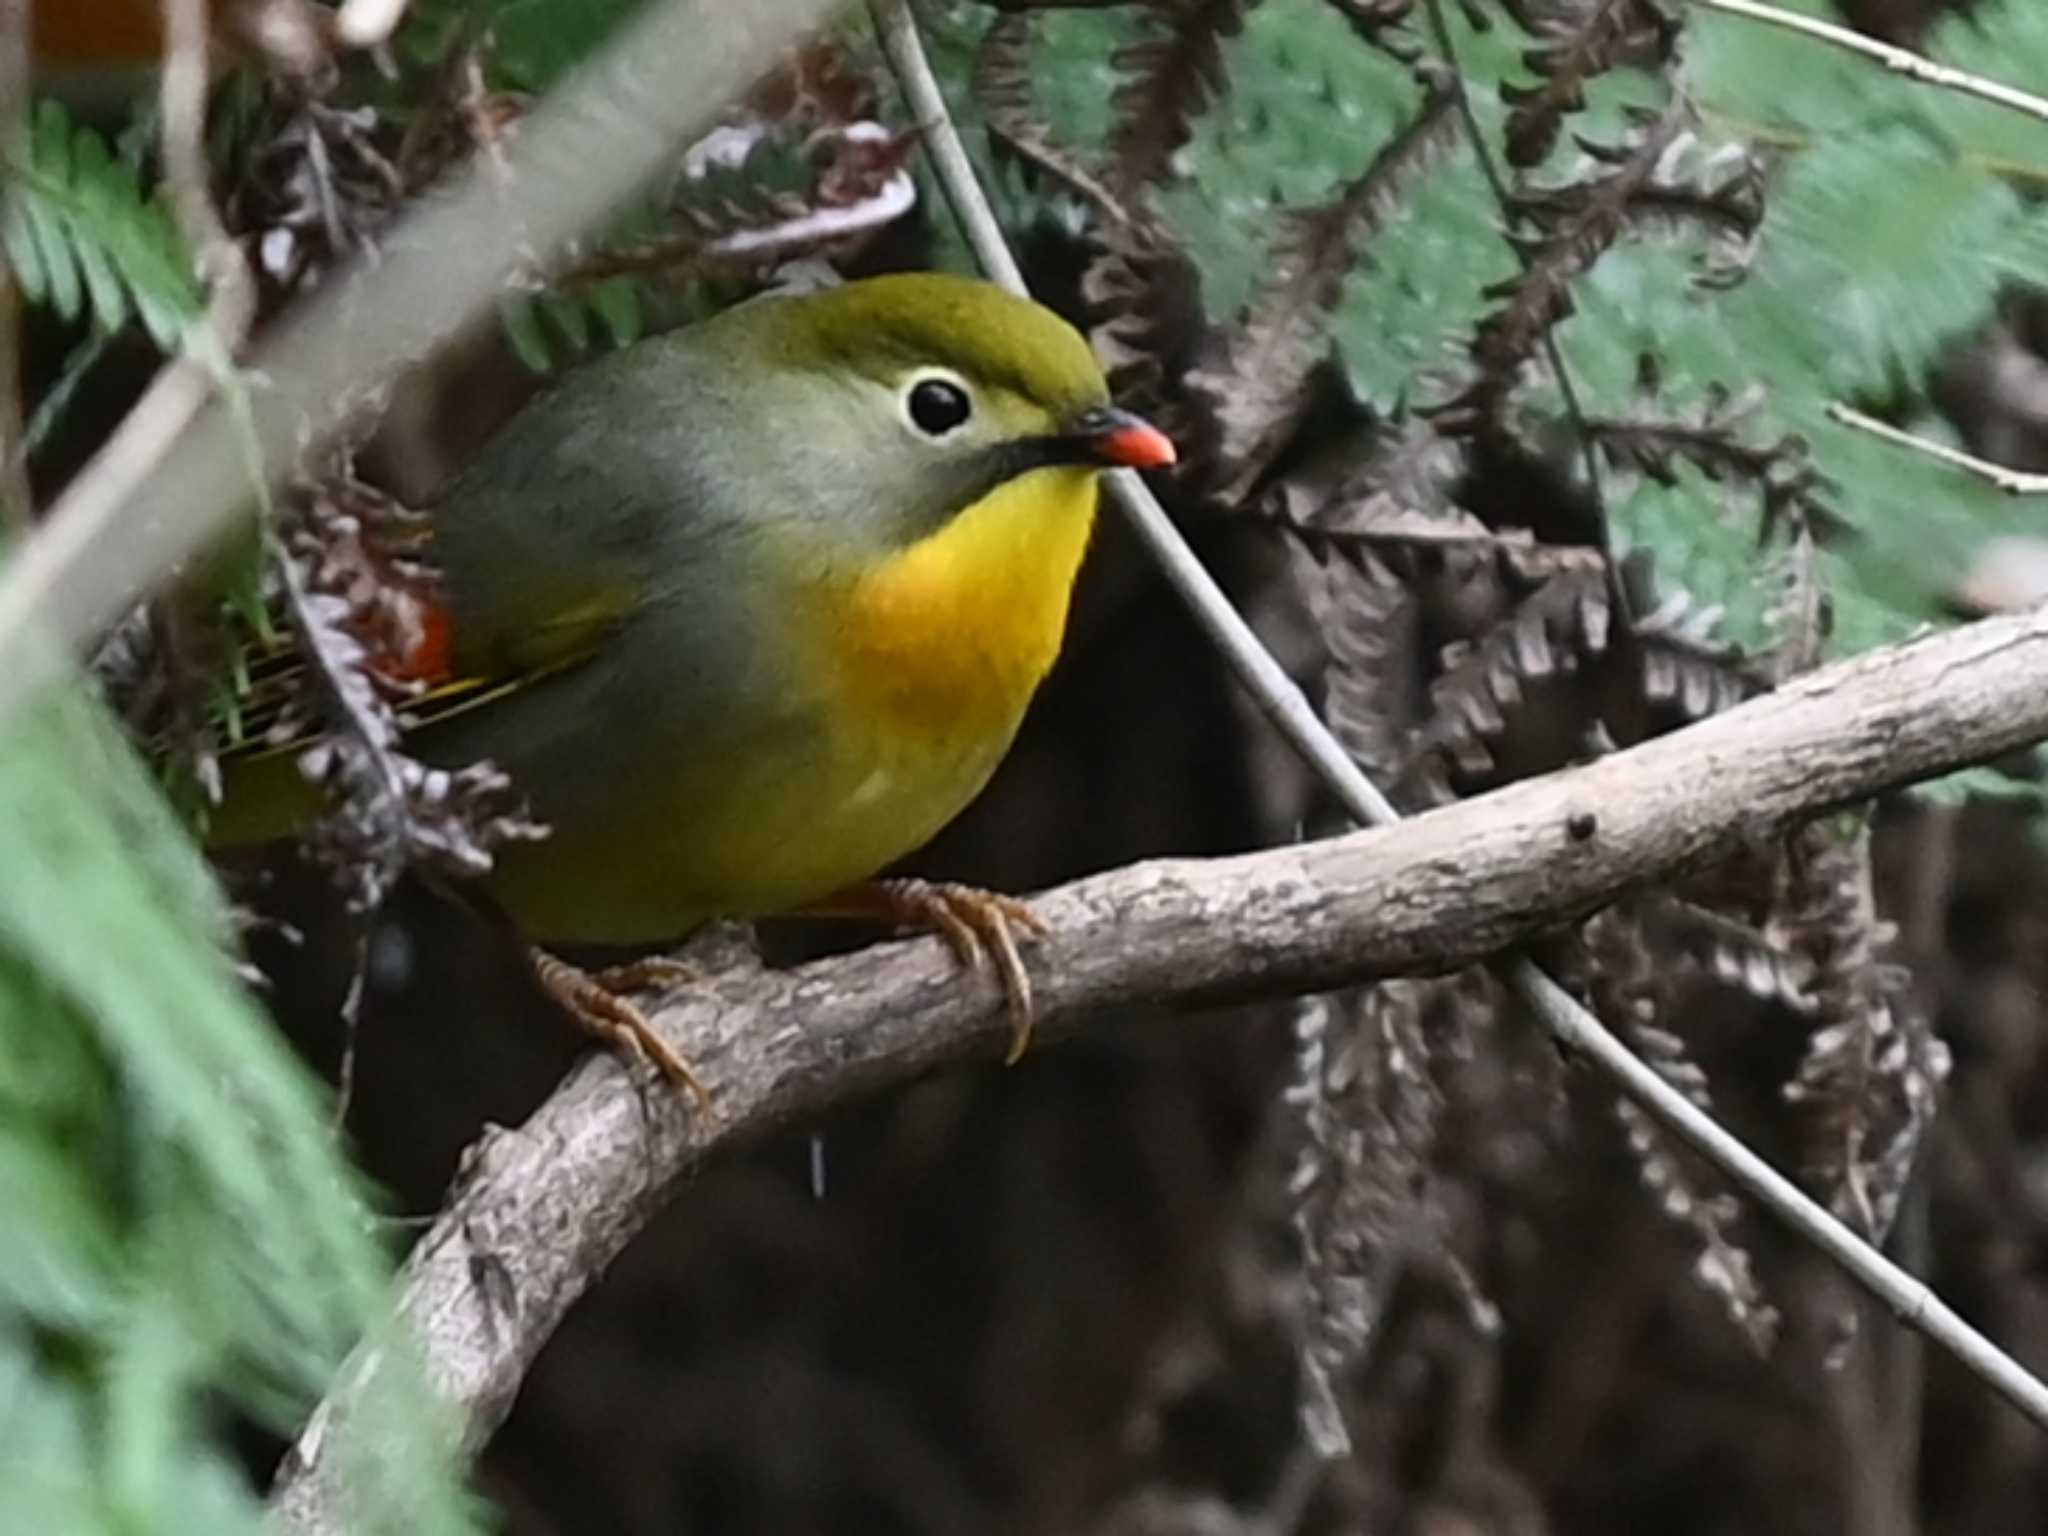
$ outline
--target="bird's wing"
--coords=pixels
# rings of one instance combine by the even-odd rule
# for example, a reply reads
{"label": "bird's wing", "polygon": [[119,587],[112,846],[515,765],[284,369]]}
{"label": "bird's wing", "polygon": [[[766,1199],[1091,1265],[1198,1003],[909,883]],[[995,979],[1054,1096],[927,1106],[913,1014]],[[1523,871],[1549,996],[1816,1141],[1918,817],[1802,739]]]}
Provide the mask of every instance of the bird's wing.
{"label": "bird's wing", "polygon": [[[629,581],[580,583],[579,590],[559,592],[553,605],[524,607],[516,614],[466,614],[448,602],[430,577],[386,574],[373,601],[356,606],[340,624],[339,645],[357,652],[342,662],[368,672],[394,702],[402,730],[409,736],[501,698],[590,659],[641,603],[641,587]],[[216,747],[228,763],[297,751],[308,745],[326,723],[307,705],[310,660],[304,638],[282,613],[272,611],[257,623],[234,618],[231,687],[217,712]]]}

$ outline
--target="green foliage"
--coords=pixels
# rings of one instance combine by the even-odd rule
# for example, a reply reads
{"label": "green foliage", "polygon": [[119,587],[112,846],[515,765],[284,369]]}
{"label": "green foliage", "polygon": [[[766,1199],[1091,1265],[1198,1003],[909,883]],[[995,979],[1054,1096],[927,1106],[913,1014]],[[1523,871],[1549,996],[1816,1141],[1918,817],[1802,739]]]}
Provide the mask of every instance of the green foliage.
{"label": "green foliage", "polygon": [[622,348],[639,339],[646,325],[645,302],[641,287],[629,278],[615,276],[574,292],[555,290],[508,300],[499,308],[506,336],[520,360],[535,373],[548,374],[563,363],[562,348],[575,355],[587,354],[596,347]]}
{"label": "green foliage", "polygon": [[202,308],[199,290],[177,228],[165,208],[146,196],[135,167],[117,156],[98,132],[74,123],[60,103],[46,99],[37,106],[26,164],[12,169],[0,215],[0,246],[28,302],[48,306],[68,321],[90,314],[94,327],[108,334],[138,316],[160,347],[171,351]]}
{"label": "green foliage", "polygon": [[[217,1439],[222,1404],[288,1432],[332,1381],[340,1356],[385,1313],[385,1268],[357,1188],[335,1144],[321,1094],[232,977],[223,950],[224,915],[202,860],[102,711],[76,682],[54,686],[10,722],[0,760],[0,1201],[9,1229],[0,1249],[0,1473],[10,1529],[65,1533],[257,1531],[261,1507]],[[469,1521],[423,1392],[401,1374],[372,1408],[346,1462],[363,1493],[358,1530],[465,1530]]]}

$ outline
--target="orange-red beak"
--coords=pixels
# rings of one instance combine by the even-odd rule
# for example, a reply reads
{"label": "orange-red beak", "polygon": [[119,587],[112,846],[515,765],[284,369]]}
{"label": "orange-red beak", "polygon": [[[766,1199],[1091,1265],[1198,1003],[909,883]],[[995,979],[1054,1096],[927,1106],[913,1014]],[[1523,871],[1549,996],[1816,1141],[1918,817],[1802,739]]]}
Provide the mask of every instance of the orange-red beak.
{"label": "orange-red beak", "polygon": [[1111,405],[1089,410],[1075,422],[1070,437],[1093,460],[1107,465],[1137,469],[1154,469],[1173,465],[1177,460],[1177,452],[1170,438],[1140,417]]}

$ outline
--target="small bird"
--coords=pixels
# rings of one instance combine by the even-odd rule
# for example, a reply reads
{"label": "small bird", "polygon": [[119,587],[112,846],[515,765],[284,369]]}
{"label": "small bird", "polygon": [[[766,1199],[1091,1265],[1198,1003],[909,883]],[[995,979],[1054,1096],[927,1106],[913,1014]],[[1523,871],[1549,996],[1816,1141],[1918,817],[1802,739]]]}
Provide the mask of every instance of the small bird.
{"label": "small bird", "polygon": [[[550,836],[499,850],[485,890],[533,944],[659,945],[710,921],[804,911],[881,917],[938,930],[966,963],[994,957],[1012,1010],[1014,1058],[1029,1037],[1029,988],[1012,932],[1039,926],[1023,903],[970,888],[871,877],[949,823],[989,780],[1060,647],[1072,590],[1092,533],[1102,468],[1170,466],[1176,450],[1159,430],[1111,403],[1103,372],[1080,333],[1050,310],[975,279],[909,273],[801,295],[761,297],[584,367],[516,414],[428,510],[437,604],[396,672],[427,685],[405,745],[428,762],[452,766],[486,757],[507,770]],[[536,973],[588,1030],[704,1090],[623,993],[675,975],[662,961],[587,975],[536,948]],[[287,836],[318,809],[287,753],[232,757],[210,840],[228,846]]]}

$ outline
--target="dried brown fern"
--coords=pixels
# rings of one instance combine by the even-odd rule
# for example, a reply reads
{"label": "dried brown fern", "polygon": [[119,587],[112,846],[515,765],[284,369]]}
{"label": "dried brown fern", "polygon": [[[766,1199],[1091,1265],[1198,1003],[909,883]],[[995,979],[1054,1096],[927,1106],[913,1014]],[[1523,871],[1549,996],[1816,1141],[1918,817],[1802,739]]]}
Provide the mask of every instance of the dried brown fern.
{"label": "dried brown fern", "polygon": [[1874,1241],[1882,1241],[1892,1225],[1920,1142],[1933,1118],[1938,1088],[1950,1068],[1947,1048],[1908,997],[1906,971],[1882,958],[1897,930],[1876,917],[1872,888],[1868,828],[1845,839],[1827,826],[1814,826],[1797,837],[1783,866],[1786,884],[1776,928],[1779,940],[1812,962],[1817,1009],[1800,1068],[1783,1093],[1802,1112],[1807,1172],[1824,1191],[1834,1212]]}
{"label": "dried brown fern", "polygon": [[1454,782],[1492,777],[1500,767],[1496,749],[1514,723],[1524,719],[1532,697],[1554,703],[1548,686],[1594,663],[1608,648],[1613,610],[1604,568],[1583,567],[1561,571],[1545,580],[1476,638],[1446,647],[1442,670],[1431,684],[1431,714],[1412,740],[1409,764],[1399,782],[1402,794],[1427,805],[1451,798]]}
{"label": "dried brown fern", "polygon": [[1508,163],[1522,170],[1542,163],[1554,149],[1566,117],[1584,109],[1586,87],[1592,79],[1619,66],[1655,67],[1668,60],[1676,44],[1679,25],[1655,0],[1594,0],[1590,3],[1534,3],[1525,0],[1507,6],[1520,25],[1538,41],[1522,60],[1541,83],[1531,86],[1504,84],[1500,93],[1511,109],[1505,126]]}
{"label": "dried brown fern", "polygon": [[1658,955],[1675,961],[1678,973],[1696,973],[1761,1002],[1800,1016],[1812,1015],[1817,1006],[1811,990],[1815,969],[1809,958],[1788,949],[1781,939],[1751,923],[1668,892],[1654,892],[1637,898],[1636,911],[1646,941]]}
{"label": "dried brown fern", "polygon": [[1557,324],[1572,313],[1571,288],[1628,229],[1630,202],[1654,177],[1665,154],[1686,126],[1687,108],[1678,97],[1660,114],[1631,112],[1632,132],[1619,146],[1581,145],[1605,172],[1513,198],[1512,210],[1529,218],[1530,230],[1510,236],[1524,268],[1519,275],[1487,289],[1487,297],[1499,304],[1480,319],[1468,347],[1478,375],[1463,393],[1441,408],[1449,426],[1468,430],[1495,416],[1520,383],[1524,371]]}
{"label": "dried brown fern", "polygon": [[1355,558],[1297,543],[1310,614],[1329,651],[1324,674],[1324,715],[1342,746],[1376,784],[1392,784],[1406,758],[1408,737],[1426,715],[1420,602],[1414,586],[1367,552]]}
{"label": "dried brown fern", "polygon": [[1309,1442],[1324,1457],[1340,1456],[1351,1449],[1339,1384],[1370,1342],[1393,1285],[1411,1249],[1433,1246],[1425,1217],[1432,1152],[1443,1097],[1430,1075],[1428,1044],[1421,1027],[1421,1003],[1432,984],[1397,979],[1356,993],[1306,1000],[1297,1014],[1297,1071],[1286,1097],[1301,1121],[1301,1150],[1291,1182],[1293,1221],[1301,1248],[1306,1296],[1301,1318],[1302,1414]]}
{"label": "dried brown fern", "polygon": [[1108,140],[1112,184],[1125,201],[1136,201],[1144,188],[1168,179],[1174,154],[1190,139],[1194,123],[1227,89],[1223,44],[1242,30],[1246,14],[1258,0],[1156,0],[1137,12],[1141,35],[1117,51],[1112,62],[1126,76],[1111,97],[1112,124]]}
{"label": "dried brown fern", "polygon": [[1329,0],[1330,4],[1346,21],[1357,36],[1367,44],[1404,63],[1413,64],[1422,54],[1422,44],[1410,33],[1417,13],[1417,0]]}
{"label": "dried brown fern", "polygon": [[1231,329],[1217,336],[1188,388],[1206,402],[1217,429],[1206,475],[1214,497],[1234,504],[1264,475],[1301,420],[1311,398],[1308,386],[1314,370],[1330,351],[1329,323],[1346,279],[1366,253],[1372,239],[1463,131],[1456,110],[1455,78],[1433,65],[1417,70],[1425,97],[1412,120],[1381,148],[1365,171],[1323,206],[1284,213],[1267,253],[1268,271]]}
{"label": "dried brown fern", "polygon": [[[1618,1100],[1615,1107],[1640,1176],[1666,1216],[1691,1230],[1699,1248],[1692,1275],[1724,1308],[1758,1354],[1767,1353],[1775,1339],[1780,1316],[1764,1297],[1748,1252],[1730,1234],[1743,1211],[1739,1201],[1726,1192],[1707,1192],[1701,1185],[1702,1170],[1690,1153],[1672,1144],[1660,1128],[1630,1102]],[[1696,1105],[1711,1113],[1714,1107],[1706,1074],[1665,1022],[1671,977],[1659,949],[1648,940],[1634,904],[1624,903],[1589,920],[1582,933],[1592,965],[1592,991],[1600,1015],[1626,1033],[1644,1060]]]}
{"label": "dried brown fern", "polygon": [[285,702],[267,734],[280,741],[296,740],[313,724],[323,728],[299,759],[304,775],[329,793],[332,808],[308,837],[361,911],[377,907],[402,870],[418,863],[471,877],[489,870],[494,847],[545,835],[510,799],[508,777],[487,761],[449,770],[427,766],[403,751],[397,703],[417,690],[393,674],[392,659],[417,649],[427,575],[412,556],[417,517],[360,481],[342,464],[296,490],[281,523],[273,569],[280,605],[297,641],[291,677],[297,695]]}
{"label": "dried brown fern", "polygon": [[1816,666],[1829,628],[1829,606],[1818,568],[1816,542],[1806,519],[1795,518],[1791,535],[1779,555],[1777,574],[1779,595],[1766,616],[1774,640],[1768,663],[1773,683],[1778,685]]}
{"label": "dried brown fern", "polygon": [[[1628,417],[1591,418],[1585,430],[1609,466],[1626,475],[1640,475],[1666,487],[1679,483],[1680,465],[1688,465],[1716,484],[1742,490],[1758,499],[1760,540],[1767,540],[1789,521],[1821,535],[1842,525],[1825,498],[1836,488],[1812,461],[1809,444],[1799,436],[1788,434],[1769,444],[1756,444],[1747,439],[1747,425],[1762,404],[1762,391],[1754,387],[1735,394],[1715,386],[1707,391],[1694,412],[1679,417],[1648,412]],[[1644,393],[1654,400],[1656,386],[1653,378]]]}
{"label": "dried brown fern", "polygon": [[1208,328],[1202,302],[1200,273],[1183,245],[1163,224],[1148,222],[1099,224],[1091,233],[1092,253],[1080,279],[1087,331],[1118,398],[1153,418],[1185,451],[1184,464],[1198,465],[1205,460],[1207,435],[1185,385]]}
{"label": "dried brown fern", "polygon": [[980,39],[969,83],[994,145],[1030,169],[1047,175],[1088,204],[1101,218],[1121,225],[1135,222],[1133,214],[1110,187],[1102,170],[1078,150],[1062,144],[1038,107],[1030,75],[1033,23],[1028,12],[1001,15]]}
{"label": "dried brown fern", "polygon": [[1718,608],[1698,607],[1684,590],[1671,589],[1657,608],[1632,622],[1630,636],[1641,659],[1636,683],[1644,703],[1675,710],[1680,720],[1689,723],[1734,706],[1768,688],[1769,678],[1736,647],[1717,638],[1721,614]]}

